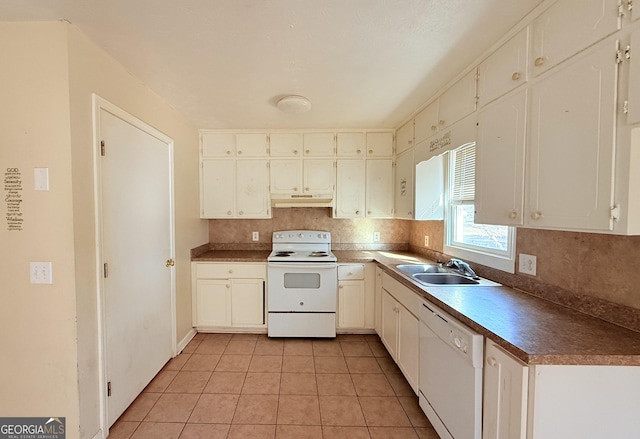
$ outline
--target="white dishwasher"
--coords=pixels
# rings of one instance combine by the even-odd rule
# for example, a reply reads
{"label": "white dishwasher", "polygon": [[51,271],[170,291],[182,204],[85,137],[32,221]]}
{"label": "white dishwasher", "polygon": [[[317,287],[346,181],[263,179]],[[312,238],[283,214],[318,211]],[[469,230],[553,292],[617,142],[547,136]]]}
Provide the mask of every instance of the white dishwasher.
{"label": "white dishwasher", "polygon": [[420,343],[419,404],[442,439],[482,439],[482,396],[483,336],[474,332],[429,302],[422,301],[420,308]]}

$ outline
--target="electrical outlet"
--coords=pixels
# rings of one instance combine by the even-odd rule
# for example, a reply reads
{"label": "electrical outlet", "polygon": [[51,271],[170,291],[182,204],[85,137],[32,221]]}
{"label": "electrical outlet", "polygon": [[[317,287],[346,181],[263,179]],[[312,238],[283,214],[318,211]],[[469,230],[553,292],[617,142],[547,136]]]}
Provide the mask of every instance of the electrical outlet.
{"label": "electrical outlet", "polygon": [[52,262],[30,262],[30,282],[33,284],[52,284]]}
{"label": "electrical outlet", "polygon": [[380,240],[380,232],[373,232],[373,241],[375,242],[379,242]]}
{"label": "electrical outlet", "polygon": [[534,276],[536,275],[536,264],[537,260],[536,256],[532,255],[524,254],[520,253],[519,256],[519,272],[524,274],[528,274]]}
{"label": "electrical outlet", "polygon": [[252,240],[255,241],[259,241],[259,232],[257,231],[253,231],[252,234]]}
{"label": "electrical outlet", "polygon": [[424,245],[425,247],[429,247],[430,243],[429,235],[425,235],[424,238]]}

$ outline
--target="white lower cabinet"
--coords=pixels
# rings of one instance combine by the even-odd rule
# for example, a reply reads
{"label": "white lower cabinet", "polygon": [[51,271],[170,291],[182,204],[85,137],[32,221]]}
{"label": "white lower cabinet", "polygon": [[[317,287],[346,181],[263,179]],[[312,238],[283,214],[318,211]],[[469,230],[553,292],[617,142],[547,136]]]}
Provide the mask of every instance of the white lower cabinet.
{"label": "white lower cabinet", "polygon": [[192,303],[193,326],[199,330],[218,329],[253,329],[266,328],[266,314],[265,310],[266,288],[266,264],[234,264],[210,262],[193,262],[192,267],[193,288]]}
{"label": "white lower cabinet", "polygon": [[483,439],[526,439],[526,422],[528,378],[528,367],[524,364],[504,351],[491,341],[487,340],[485,350],[483,412]]}
{"label": "white lower cabinet", "polygon": [[560,365],[537,365],[527,366],[487,339],[484,372],[483,439],[545,439],[552,438],[575,439],[596,439],[605,438],[628,439],[637,438],[640,430],[640,366]]}
{"label": "white lower cabinet", "polygon": [[383,272],[382,276],[381,309],[381,330],[379,334],[383,343],[416,394],[418,393],[419,335],[419,320],[417,316],[418,295]]}
{"label": "white lower cabinet", "polygon": [[371,264],[338,264],[338,314],[337,329],[350,331],[365,330],[369,330],[374,328],[374,285],[375,267]]}

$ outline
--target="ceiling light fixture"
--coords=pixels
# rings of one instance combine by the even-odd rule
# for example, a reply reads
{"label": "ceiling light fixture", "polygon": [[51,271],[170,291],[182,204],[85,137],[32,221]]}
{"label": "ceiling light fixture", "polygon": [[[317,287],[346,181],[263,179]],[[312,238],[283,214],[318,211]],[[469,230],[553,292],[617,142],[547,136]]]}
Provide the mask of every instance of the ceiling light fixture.
{"label": "ceiling light fixture", "polygon": [[306,98],[302,96],[294,95],[290,95],[282,98],[277,102],[277,108],[286,113],[302,113],[310,110],[311,106],[311,102]]}

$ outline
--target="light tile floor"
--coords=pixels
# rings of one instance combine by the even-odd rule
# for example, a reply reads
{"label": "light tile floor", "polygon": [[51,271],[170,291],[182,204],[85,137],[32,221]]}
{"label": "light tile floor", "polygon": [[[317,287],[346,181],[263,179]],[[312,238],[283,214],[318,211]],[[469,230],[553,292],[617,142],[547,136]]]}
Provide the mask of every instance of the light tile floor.
{"label": "light tile floor", "polygon": [[377,438],[392,439],[416,438],[439,439],[418,405],[418,399],[376,335],[340,335],[335,339],[270,339],[266,335],[246,334],[208,334],[198,333],[179,356],[169,362],[111,428],[109,439],[231,439],[248,438],[343,439]]}

